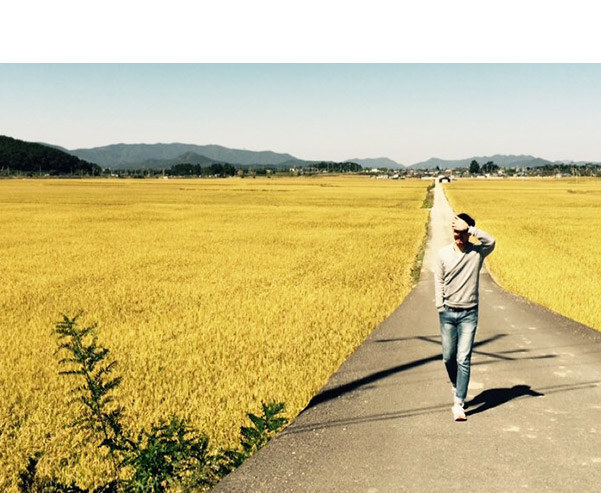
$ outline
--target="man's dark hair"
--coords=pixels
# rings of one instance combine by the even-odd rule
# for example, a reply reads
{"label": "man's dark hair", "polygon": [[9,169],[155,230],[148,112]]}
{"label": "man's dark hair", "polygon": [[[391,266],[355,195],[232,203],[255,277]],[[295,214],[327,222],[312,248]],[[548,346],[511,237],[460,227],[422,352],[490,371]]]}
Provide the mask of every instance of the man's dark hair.
{"label": "man's dark hair", "polygon": [[461,213],[456,217],[458,217],[464,221],[469,225],[467,226],[475,226],[475,220],[470,216],[466,213]]}

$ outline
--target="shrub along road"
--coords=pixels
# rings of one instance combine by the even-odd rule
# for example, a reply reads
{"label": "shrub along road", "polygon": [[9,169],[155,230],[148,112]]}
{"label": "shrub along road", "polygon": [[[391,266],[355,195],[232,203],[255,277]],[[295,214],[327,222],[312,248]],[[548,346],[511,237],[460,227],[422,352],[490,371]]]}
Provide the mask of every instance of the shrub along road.
{"label": "shrub along road", "polygon": [[472,361],[472,374],[467,403],[468,422],[455,423],[451,415],[452,395],[441,358],[438,318],[434,305],[432,260],[437,249],[451,241],[449,222],[453,214],[440,185],[436,186],[426,253],[419,283],[396,311],[380,325],[332,377],[295,421],[283,432],[211,491],[220,492],[311,492],[488,491],[597,491],[601,480],[601,334],[507,292],[496,285],[486,271],[481,273],[479,326]]}

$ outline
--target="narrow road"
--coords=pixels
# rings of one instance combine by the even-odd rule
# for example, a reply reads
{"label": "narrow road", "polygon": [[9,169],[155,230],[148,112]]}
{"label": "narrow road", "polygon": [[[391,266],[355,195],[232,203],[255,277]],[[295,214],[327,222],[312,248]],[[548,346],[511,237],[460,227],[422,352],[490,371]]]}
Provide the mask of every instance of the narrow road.
{"label": "narrow road", "polygon": [[452,396],[442,363],[437,313],[434,307],[432,261],[438,248],[451,241],[449,221],[453,214],[440,185],[436,186],[426,253],[419,283],[397,310],[375,330],[334,375],[296,420],[281,434],[212,490],[218,492],[282,493],[287,492],[414,492],[459,491],[486,492],[540,491],[585,492],[601,490],[601,334],[500,289],[486,272],[481,273],[480,321],[475,344],[467,413],[468,422],[454,423],[451,412]]}

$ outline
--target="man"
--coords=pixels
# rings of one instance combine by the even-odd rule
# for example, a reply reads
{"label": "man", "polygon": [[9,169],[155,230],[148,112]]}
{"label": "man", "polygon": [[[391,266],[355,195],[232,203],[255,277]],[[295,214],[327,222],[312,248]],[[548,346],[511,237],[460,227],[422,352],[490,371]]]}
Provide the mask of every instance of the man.
{"label": "man", "polygon": [[[491,253],[495,247],[495,239],[484,231],[475,228],[475,221],[467,214],[461,213],[452,220],[453,242],[439,250],[434,270],[435,288],[435,304],[439,313],[443,359],[453,390],[454,401],[452,411],[455,421],[466,421],[466,416],[463,408],[469,383],[472,348],[478,320],[478,299],[479,273],[485,257]],[[469,242],[470,234],[478,239],[481,243],[477,245]]]}

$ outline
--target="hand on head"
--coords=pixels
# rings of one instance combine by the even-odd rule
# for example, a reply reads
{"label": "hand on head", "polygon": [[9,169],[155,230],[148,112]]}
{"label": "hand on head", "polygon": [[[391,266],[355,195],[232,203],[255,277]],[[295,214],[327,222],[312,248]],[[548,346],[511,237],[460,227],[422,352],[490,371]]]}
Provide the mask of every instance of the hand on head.
{"label": "hand on head", "polygon": [[468,230],[469,226],[466,222],[457,216],[455,216],[453,220],[451,225],[453,230],[459,232],[464,232]]}

